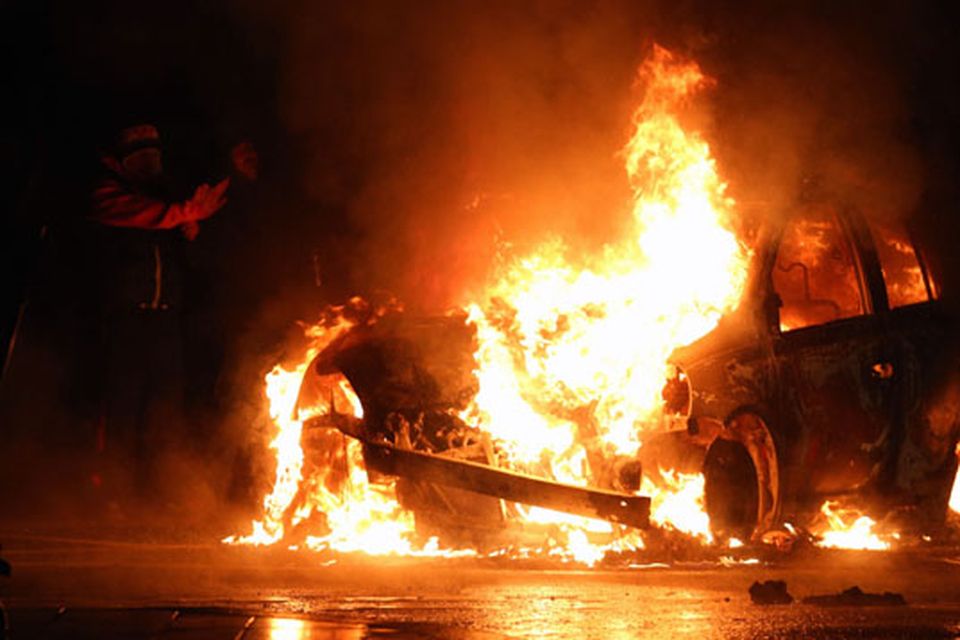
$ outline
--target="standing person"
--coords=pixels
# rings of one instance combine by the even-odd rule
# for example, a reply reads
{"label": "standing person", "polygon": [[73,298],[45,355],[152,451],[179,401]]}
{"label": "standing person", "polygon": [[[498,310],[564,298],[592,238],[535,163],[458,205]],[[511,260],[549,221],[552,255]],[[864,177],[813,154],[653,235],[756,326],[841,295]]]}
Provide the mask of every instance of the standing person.
{"label": "standing person", "polygon": [[159,135],[154,125],[144,124],[122,130],[115,145],[100,156],[107,174],[93,188],[91,218],[95,242],[102,330],[102,409],[98,447],[105,455],[108,496],[123,497],[127,490],[125,470],[132,471],[133,490],[140,498],[156,486],[153,467],[157,453],[172,443],[181,426],[183,389],[181,321],[182,283],[181,256],[182,242],[196,238],[198,222],[210,216],[223,206],[229,178],[213,186],[200,184],[190,199],[178,203],[172,199],[165,179]]}

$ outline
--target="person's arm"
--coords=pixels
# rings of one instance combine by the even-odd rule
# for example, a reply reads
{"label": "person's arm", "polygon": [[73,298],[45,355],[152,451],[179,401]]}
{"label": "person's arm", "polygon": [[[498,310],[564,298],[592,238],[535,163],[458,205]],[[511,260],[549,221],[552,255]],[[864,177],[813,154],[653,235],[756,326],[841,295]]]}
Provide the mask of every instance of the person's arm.
{"label": "person's arm", "polygon": [[223,195],[229,181],[224,181],[212,188],[205,184],[199,187],[191,199],[181,203],[168,203],[132,190],[115,180],[108,180],[99,185],[94,191],[92,216],[96,221],[109,226],[158,230],[175,228],[188,223],[198,221],[213,215],[225,202]]}

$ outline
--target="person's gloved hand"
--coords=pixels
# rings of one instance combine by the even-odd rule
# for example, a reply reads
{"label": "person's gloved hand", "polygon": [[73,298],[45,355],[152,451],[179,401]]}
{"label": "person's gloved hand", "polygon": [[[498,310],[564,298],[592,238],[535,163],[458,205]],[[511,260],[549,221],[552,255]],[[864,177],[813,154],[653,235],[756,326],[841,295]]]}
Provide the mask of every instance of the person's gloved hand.
{"label": "person's gloved hand", "polygon": [[210,217],[226,203],[225,192],[230,183],[230,177],[211,187],[211,186],[205,183],[198,186],[190,200],[186,203],[188,210],[189,221],[198,221]]}

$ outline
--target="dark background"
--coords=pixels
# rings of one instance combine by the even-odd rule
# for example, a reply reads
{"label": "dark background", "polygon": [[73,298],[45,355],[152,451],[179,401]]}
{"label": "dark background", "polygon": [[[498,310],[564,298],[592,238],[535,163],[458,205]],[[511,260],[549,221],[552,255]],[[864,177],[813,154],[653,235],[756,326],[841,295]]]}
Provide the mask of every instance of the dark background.
{"label": "dark background", "polygon": [[226,175],[230,146],[250,139],[261,153],[262,180],[233,194],[226,209],[204,226],[188,257],[200,300],[231,290],[231,307],[212,307],[231,319],[229,332],[204,331],[211,321],[200,313],[189,349],[188,386],[197,423],[217,445],[201,459],[220,480],[208,483],[212,498],[228,490],[237,448],[261,446],[258,379],[282,353],[296,321],[315,318],[322,306],[353,295],[395,295],[415,310],[439,313],[481,286],[508,243],[517,252],[553,233],[566,238],[576,256],[614,237],[625,221],[627,187],[618,150],[626,140],[632,110],[641,95],[635,71],[654,41],[697,60],[716,81],[691,121],[710,141],[732,195],[751,211],[770,216],[789,208],[809,181],[872,216],[908,218],[928,246],[948,297],[957,288],[957,171],[960,158],[957,24],[951,3],[861,2],[763,3],[582,1],[476,2],[252,2],[6,1],[0,23],[0,60],[3,67],[0,267],[5,284],[0,325],[6,332],[27,300],[13,363],[0,391],[6,486],[22,483],[22,466],[10,460],[47,460],[43,469],[82,459],[91,451],[91,378],[84,373],[91,327],[80,233],[100,148],[123,126],[151,120],[162,130],[167,168],[184,196],[199,182]]}

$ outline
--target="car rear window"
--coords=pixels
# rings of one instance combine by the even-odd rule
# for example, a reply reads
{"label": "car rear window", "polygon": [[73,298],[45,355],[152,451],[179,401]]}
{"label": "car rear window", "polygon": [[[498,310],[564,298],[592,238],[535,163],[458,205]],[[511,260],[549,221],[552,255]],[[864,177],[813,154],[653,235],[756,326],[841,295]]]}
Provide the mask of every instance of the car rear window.
{"label": "car rear window", "polygon": [[872,222],[870,228],[880,263],[890,307],[895,308],[927,301],[931,297],[927,282],[913,243],[903,225],[894,223],[877,224]]}

